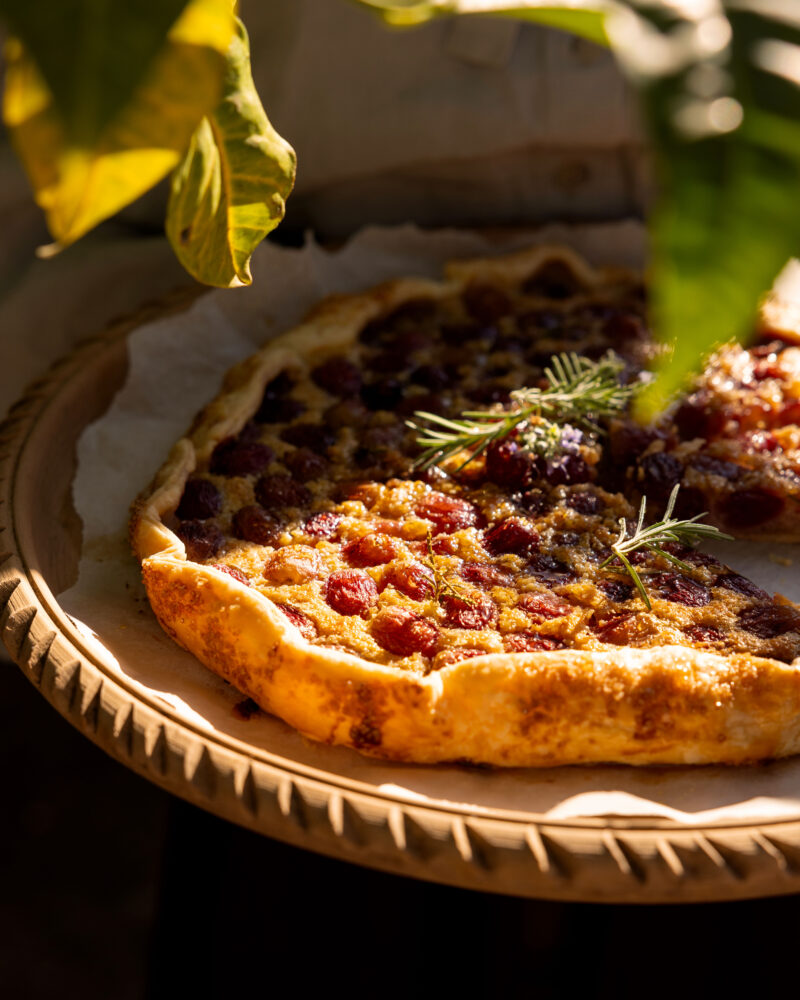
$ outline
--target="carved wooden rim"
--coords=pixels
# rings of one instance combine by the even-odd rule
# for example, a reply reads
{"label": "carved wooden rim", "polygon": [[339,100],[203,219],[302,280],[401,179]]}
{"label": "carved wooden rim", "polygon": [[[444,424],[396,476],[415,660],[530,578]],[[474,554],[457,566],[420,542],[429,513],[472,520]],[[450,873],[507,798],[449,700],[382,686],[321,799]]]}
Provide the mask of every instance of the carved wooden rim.
{"label": "carved wooden rim", "polygon": [[680,825],[672,822],[628,818],[555,821],[531,814],[498,813],[487,818],[448,804],[414,805],[264,753],[248,752],[246,744],[193,729],[164,706],[141,697],[109,675],[84,646],[43,579],[28,567],[13,505],[17,474],[29,439],[51,403],[75,376],[105,351],[124,353],[124,337],[137,325],[187,306],[197,293],[191,290],[146,309],[83,344],[27,390],[0,427],[0,633],[11,656],[48,701],[72,724],[112,756],[160,786],[231,821],[304,848],[384,870],[480,890],[561,900],[650,902],[720,900],[800,892],[800,819],[756,825]]}

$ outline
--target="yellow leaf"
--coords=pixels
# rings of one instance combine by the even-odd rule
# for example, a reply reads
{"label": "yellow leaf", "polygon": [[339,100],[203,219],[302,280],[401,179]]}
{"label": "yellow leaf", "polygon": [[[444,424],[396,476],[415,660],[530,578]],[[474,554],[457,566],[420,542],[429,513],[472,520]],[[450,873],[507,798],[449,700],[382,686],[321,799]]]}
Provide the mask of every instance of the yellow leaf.
{"label": "yellow leaf", "polygon": [[90,145],[81,145],[70,137],[37,66],[18,39],[8,43],[3,117],[57,245],[53,249],[63,248],[148,190],[176,165],[187,146],[198,121],[218,102],[225,63],[225,54],[235,25],[230,0],[191,0],[175,22],[132,97]]}
{"label": "yellow leaf", "polygon": [[181,263],[197,280],[220,287],[237,287],[252,282],[249,263],[254,249],[283,217],[285,202],[294,182],[295,153],[271,125],[261,105],[251,77],[247,34],[239,21],[229,49],[222,99],[212,114],[205,118],[196,130],[187,153],[174,175],[167,215],[167,235]]}
{"label": "yellow leaf", "polygon": [[572,32],[598,44],[609,45],[604,25],[605,16],[615,8],[615,0],[355,0],[359,3],[375,11],[389,24],[396,27],[416,26],[439,16],[468,15],[485,15],[509,17],[521,20],[527,20]]}

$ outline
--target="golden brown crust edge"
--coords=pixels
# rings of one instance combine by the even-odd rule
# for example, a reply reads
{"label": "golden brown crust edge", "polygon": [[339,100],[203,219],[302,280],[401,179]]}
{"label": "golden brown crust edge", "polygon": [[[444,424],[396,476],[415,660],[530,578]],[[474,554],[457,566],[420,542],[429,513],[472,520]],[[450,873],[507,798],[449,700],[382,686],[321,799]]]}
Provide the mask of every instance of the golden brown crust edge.
{"label": "golden brown crust edge", "polygon": [[424,763],[463,760],[506,766],[551,766],[569,763],[618,762],[637,764],[739,763],[788,755],[800,751],[800,673],[789,665],[743,655],[727,658],[682,647],[618,650],[600,653],[569,650],[520,654],[494,654],[465,660],[422,678],[306,643],[294,627],[263,596],[210,567],[192,565],[179,558],[160,555],[144,561],[145,582],[155,614],[169,634],[215,672],[307,736],[326,743],[346,745],[386,759]]}
{"label": "golden brown crust edge", "polygon": [[536,248],[499,260],[456,262],[446,269],[451,282],[439,283],[411,279],[391,282],[363,294],[326,300],[302,325],[270,343],[227,375],[222,393],[197,417],[189,437],[178,442],[148,490],[134,504],[131,525],[131,542],[140,561],[151,606],[165,631],[209,668],[307,736],[323,742],[348,746],[385,759],[423,763],[462,760],[505,766],[549,766],[578,763],[680,764],[741,763],[800,752],[800,671],[776,661],[742,655],[725,657],[680,646],[595,652],[571,650],[489,655],[464,660],[424,677],[365,661],[347,653],[310,645],[267,598],[212,567],[188,562],[183,544],[161,519],[176,508],[187,477],[221,439],[238,431],[257,408],[265,384],[279,372],[321,351],[341,350],[373,316],[416,295],[444,296],[475,276],[514,281],[548,257],[568,261],[590,286],[599,285],[623,272],[594,270],[570,250]]}

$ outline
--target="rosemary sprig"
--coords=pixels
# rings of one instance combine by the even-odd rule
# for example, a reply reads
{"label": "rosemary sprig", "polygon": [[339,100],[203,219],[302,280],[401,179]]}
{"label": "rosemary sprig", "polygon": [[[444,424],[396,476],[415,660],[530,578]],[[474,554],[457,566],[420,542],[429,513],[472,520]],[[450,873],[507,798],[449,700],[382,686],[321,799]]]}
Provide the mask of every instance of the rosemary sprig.
{"label": "rosemary sprig", "polygon": [[436,555],[433,549],[432,531],[428,529],[426,537],[428,553],[425,563],[432,572],[436,601],[439,602],[443,593],[446,592],[470,606],[474,606],[475,602],[472,598],[447,580],[437,564]]}
{"label": "rosemary sprig", "polygon": [[524,388],[511,393],[512,397],[522,405],[538,407],[538,415],[548,419],[585,427],[591,430],[597,430],[596,418],[619,412],[627,406],[633,390],[632,386],[620,384],[618,377],[625,364],[613,351],[608,351],[602,358],[596,361],[581,357],[573,352],[554,355],[544,374],[550,384],[549,389]]}
{"label": "rosemary sprig", "polygon": [[543,456],[552,455],[558,448],[563,424],[571,424],[596,433],[600,430],[596,419],[625,410],[630,400],[634,387],[622,384],[617,380],[624,363],[611,351],[598,361],[580,357],[573,352],[554,355],[544,374],[549,384],[545,389],[525,387],[511,393],[512,405],[510,409],[494,411],[465,411],[459,419],[453,420],[420,410],[413,415],[423,424],[407,420],[407,426],[420,433],[416,443],[424,449],[414,467],[425,469],[440,463],[464,450],[471,451],[459,470],[481,455],[493,441],[502,440],[515,430],[519,431],[519,442],[527,450]]}
{"label": "rosemary sprig", "polygon": [[691,571],[691,567],[663,549],[664,543],[672,541],[687,544],[710,538],[728,540],[734,539],[710,524],[704,524],[700,520],[707,512],[700,513],[689,519],[683,520],[672,517],[680,486],[676,484],[670,495],[663,519],[645,527],[646,497],[641,500],[636,527],[629,536],[625,518],[620,519],[620,535],[612,546],[612,554],[600,565],[601,570],[617,559],[629,574],[648,610],[653,607],[641,578],[625,554],[644,548],[656,553],[671,563],[686,571]]}

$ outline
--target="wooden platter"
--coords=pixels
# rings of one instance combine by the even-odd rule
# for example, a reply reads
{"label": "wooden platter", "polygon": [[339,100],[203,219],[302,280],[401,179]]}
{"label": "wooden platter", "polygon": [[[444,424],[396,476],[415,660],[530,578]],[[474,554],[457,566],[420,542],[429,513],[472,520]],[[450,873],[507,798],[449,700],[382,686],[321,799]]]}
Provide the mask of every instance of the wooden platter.
{"label": "wooden platter", "polygon": [[630,816],[557,819],[525,810],[479,809],[446,800],[416,802],[325,769],[203,729],[106,669],[55,597],[75,580],[82,532],[71,498],[76,443],[83,429],[104,411],[126,374],[126,335],[138,324],[186,306],[194,294],[184,293],[166,305],[161,304],[87,342],[28,390],[0,427],[0,632],[11,656],[48,701],[79,730],[119,761],[166,789],[229,820],[303,848],[383,870],[479,890],[560,900],[654,902],[723,900],[800,892],[800,801],[779,820],[759,823],[688,824],[669,819]]}

